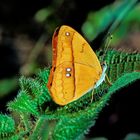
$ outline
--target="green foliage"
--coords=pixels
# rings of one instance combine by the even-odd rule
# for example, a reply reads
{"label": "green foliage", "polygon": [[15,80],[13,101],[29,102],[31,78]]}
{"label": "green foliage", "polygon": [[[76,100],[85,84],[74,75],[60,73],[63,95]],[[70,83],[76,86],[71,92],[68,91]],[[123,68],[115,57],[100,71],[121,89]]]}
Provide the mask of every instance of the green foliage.
{"label": "green foliage", "polygon": [[[138,13],[139,9],[139,6],[134,7],[137,3],[138,0],[125,0],[123,1],[117,2],[111,5],[109,5],[96,12],[92,11],[88,14],[87,20],[83,23],[82,30],[84,34],[87,38],[88,40],[92,41],[101,33],[107,30],[108,27],[108,32],[113,33],[114,35],[113,41],[115,41],[116,43],[118,37],[121,38],[122,38],[122,36],[126,35],[126,31],[128,33],[129,30],[128,30],[130,22],[133,20],[134,21],[139,21],[139,17]],[[126,17],[126,13],[128,15],[129,12],[130,12],[130,15]],[[121,23],[122,26],[117,26]],[[117,32],[113,32],[116,30],[117,28]],[[133,11],[131,12],[129,11]],[[133,16],[134,15],[136,16]]]}
{"label": "green foliage", "polygon": [[16,99],[15,100],[8,103],[8,109],[11,111],[15,111],[19,113],[27,113],[35,115],[38,115],[37,105],[35,101],[34,103],[34,99],[33,101],[32,98],[28,95],[27,91],[20,91]]}
{"label": "green foliage", "polygon": [[123,73],[128,73],[134,71],[139,71],[140,69],[140,57],[139,53],[127,53],[119,51],[115,51],[111,50],[113,51],[108,51],[106,55],[106,58],[105,59],[108,65],[110,70],[107,73],[110,78],[110,79],[112,82],[119,78],[122,74]]}
{"label": "green foliage", "polygon": [[48,119],[47,116],[42,116],[44,115],[40,116],[36,123],[36,124],[33,131],[34,132],[30,137],[31,140],[35,140],[33,139],[37,137],[38,139],[42,139],[43,140],[47,139],[49,134],[48,135],[49,130],[48,132],[49,128],[50,123],[49,125],[48,123]]}
{"label": "green foliage", "polygon": [[[112,95],[122,88],[129,86],[133,82],[140,79],[140,53],[129,53],[121,52],[113,50],[108,50],[105,59],[108,67],[107,74],[112,84],[111,86],[104,82],[99,88],[95,89],[93,97],[95,97],[91,103],[92,94],[91,96],[91,91],[79,99],[69,104],[64,106],[60,106],[54,103],[52,99],[46,86],[50,72],[50,69],[46,69],[42,70],[37,74],[35,78],[27,78],[23,76],[19,79],[20,86],[20,90],[16,98],[12,101],[7,104],[8,110],[11,114],[7,115],[0,114],[0,140],[23,140],[28,139],[32,140],[36,139],[45,140],[49,139],[56,140],[80,140],[84,139],[84,134],[87,133],[91,126],[94,126],[99,114],[105,105],[107,105]],[[82,29],[86,37],[91,41],[97,37],[101,33],[107,30],[112,33],[121,22],[121,27],[116,30],[114,37],[115,43],[127,33],[131,23],[137,20],[138,24],[140,22],[139,11],[139,5],[135,8],[133,7],[137,4],[138,0],[126,0],[124,1],[120,1],[104,8],[97,12],[90,12],[87,19],[83,25]],[[52,34],[54,28],[62,22],[55,13],[59,13],[58,12],[64,1],[60,0],[61,1],[53,1],[51,6],[42,9],[37,12],[34,17],[36,21],[44,26],[47,32]],[[29,57],[28,63],[20,72],[26,73],[27,68],[31,74],[33,70],[36,66],[37,57],[47,39],[45,33],[40,37],[40,38],[37,44]],[[12,90],[16,87],[17,83],[15,79],[7,80],[0,81],[0,97]],[[103,61],[103,56],[99,55],[103,52],[98,50],[97,54],[100,60]],[[125,138],[128,139],[134,138],[134,134],[130,136]],[[132,10],[132,12],[125,18],[126,14]]]}
{"label": "green foliage", "polygon": [[121,40],[127,36],[130,32],[131,31],[136,31],[140,30],[140,25],[139,27],[140,23],[140,18],[139,14],[140,8],[140,4],[139,4],[127,15],[119,26],[114,33],[114,37],[112,43],[114,45]]}
{"label": "green foliage", "polygon": [[44,8],[40,10],[35,14],[35,20],[42,23],[43,22],[51,15],[52,11],[52,9],[50,8]]}
{"label": "green foliage", "polygon": [[[48,90],[46,86],[48,79],[49,73],[49,69],[43,70],[38,73],[35,78],[29,78],[21,77],[19,81],[20,81],[20,86],[21,88],[17,97],[12,101],[8,103],[8,109],[13,113],[13,119],[6,115],[0,115],[1,122],[0,129],[1,139],[11,139],[16,140],[20,138],[25,139],[32,139],[30,140],[38,139],[45,140],[49,139],[56,140],[74,140],[74,139],[78,140],[84,139],[84,134],[88,132],[89,128],[94,125],[98,116],[100,112],[103,108],[108,102],[112,94],[124,87],[139,79],[140,79],[140,72],[136,72],[140,70],[140,54],[134,53],[130,53],[118,52],[114,50],[111,50],[107,52],[106,58],[106,62],[109,68],[107,73],[113,84],[114,85],[110,86],[105,83],[95,90],[94,95],[94,99],[91,104],[91,96],[90,92],[79,99],[67,105],[63,106],[56,105],[52,100],[49,94]],[[101,51],[98,51],[97,54],[100,60],[103,58],[100,55]],[[125,66],[129,65],[129,69]],[[120,66],[121,64],[121,70],[119,70]],[[17,122],[16,124],[13,122]],[[118,67],[117,69],[116,64]]]}
{"label": "green foliage", "polygon": [[138,134],[133,133],[129,133],[129,135],[128,133],[124,139],[125,140],[140,140],[140,135]]}
{"label": "green foliage", "polygon": [[16,89],[17,85],[18,85],[17,82],[18,81],[17,78],[13,78],[9,79],[6,79],[0,80],[0,98],[4,96],[15,89]]}
{"label": "green foliage", "polygon": [[55,14],[61,12],[60,9],[60,8],[63,4],[64,0],[58,0],[60,1],[54,0],[52,2],[51,0],[51,4],[47,7],[42,8],[44,9],[40,9],[39,12],[38,10],[34,16],[34,20],[43,25],[43,26],[46,30],[47,34],[44,36],[50,37],[54,31],[54,30],[57,26],[63,24],[60,22],[62,22],[60,18],[62,17],[59,17],[59,14]]}
{"label": "green foliage", "polygon": [[6,115],[0,114],[0,138],[5,137],[9,137],[9,134],[10,136],[13,132],[14,134],[15,128],[15,123],[13,119],[12,118],[12,117]]}

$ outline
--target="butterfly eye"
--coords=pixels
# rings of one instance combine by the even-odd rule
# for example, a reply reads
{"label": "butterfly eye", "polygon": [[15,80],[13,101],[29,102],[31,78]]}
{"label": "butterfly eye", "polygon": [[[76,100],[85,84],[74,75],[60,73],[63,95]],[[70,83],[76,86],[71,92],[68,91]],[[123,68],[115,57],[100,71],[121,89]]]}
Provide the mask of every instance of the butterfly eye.
{"label": "butterfly eye", "polygon": [[101,65],[103,67],[107,66],[106,65],[106,62],[102,62]]}
{"label": "butterfly eye", "polygon": [[70,73],[66,73],[66,77],[70,77],[72,75]]}
{"label": "butterfly eye", "polygon": [[66,36],[70,36],[70,33],[68,32],[65,33]]}

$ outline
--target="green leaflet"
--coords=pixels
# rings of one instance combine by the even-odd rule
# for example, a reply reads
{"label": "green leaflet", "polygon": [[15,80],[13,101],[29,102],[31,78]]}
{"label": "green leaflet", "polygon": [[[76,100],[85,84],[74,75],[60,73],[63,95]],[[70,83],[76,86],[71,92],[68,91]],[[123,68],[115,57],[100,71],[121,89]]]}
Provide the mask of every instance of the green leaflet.
{"label": "green leaflet", "polygon": [[4,137],[5,135],[8,136],[14,133],[15,129],[15,123],[13,119],[11,119],[13,118],[7,115],[0,114],[0,139]]}
{"label": "green leaflet", "polygon": [[130,82],[133,82],[139,79],[140,79],[140,72],[133,72],[131,73],[127,73],[120,77],[109,89],[109,93],[113,93],[120,89],[121,88],[125,87],[127,85],[132,83]]}
{"label": "green leaflet", "polygon": [[37,105],[32,99],[26,92],[27,91],[20,91],[16,99],[15,100],[8,103],[8,108],[10,111],[14,111],[22,114],[23,113],[31,114],[35,115],[35,116],[39,114],[38,111]]}

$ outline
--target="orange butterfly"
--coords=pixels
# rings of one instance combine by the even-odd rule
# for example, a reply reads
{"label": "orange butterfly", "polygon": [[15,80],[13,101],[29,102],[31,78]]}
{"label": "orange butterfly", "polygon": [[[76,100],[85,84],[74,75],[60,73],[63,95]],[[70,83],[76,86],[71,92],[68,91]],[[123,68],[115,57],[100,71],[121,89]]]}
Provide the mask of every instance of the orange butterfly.
{"label": "orange butterfly", "polygon": [[55,103],[61,105],[65,105],[78,99],[92,89],[97,87],[104,81],[105,77],[105,73],[107,66],[105,65],[102,71],[102,68],[98,59],[96,55],[93,51],[90,46],[82,36],[76,31],[70,27],[65,25],[64,25],[59,28],[58,27],[54,33],[52,41],[53,51],[53,55],[52,68],[50,73],[49,80],[47,86]]}

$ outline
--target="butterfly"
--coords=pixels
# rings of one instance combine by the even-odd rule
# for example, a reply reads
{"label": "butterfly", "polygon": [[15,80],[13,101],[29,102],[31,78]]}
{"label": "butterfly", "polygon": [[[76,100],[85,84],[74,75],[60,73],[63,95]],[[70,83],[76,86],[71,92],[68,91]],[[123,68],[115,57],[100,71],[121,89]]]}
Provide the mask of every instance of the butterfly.
{"label": "butterfly", "polygon": [[90,46],[87,42],[77,31],[70,27],[65,25],[64,25],[59,28],[56,29],[53,35],[52,41],[53,57],[52,61],[52,65],[47,86],[50,92],[52,98],[55,103],[59,105],[65,105],[78,99],[91,90],[98,87],[105,79],[105,74],[107,67],[105,63],[103,67],[102,67],[96,55]]}

